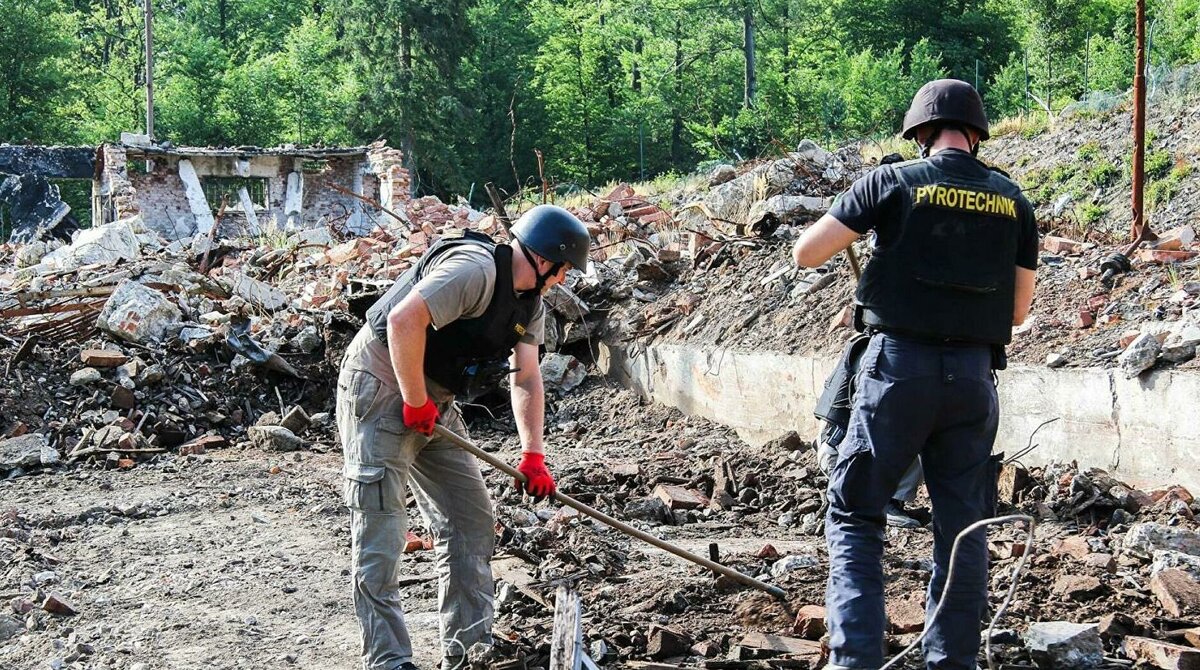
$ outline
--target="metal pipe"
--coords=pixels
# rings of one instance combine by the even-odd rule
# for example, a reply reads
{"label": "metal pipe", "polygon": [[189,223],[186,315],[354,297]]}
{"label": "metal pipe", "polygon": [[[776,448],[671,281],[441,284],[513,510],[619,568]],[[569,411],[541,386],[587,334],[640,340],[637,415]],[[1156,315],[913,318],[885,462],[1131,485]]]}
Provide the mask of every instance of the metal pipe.
{"label": "metal pipe", "polygon": [[[692,553],[640,530],[583,503],[557,490],[552,497],[556,500],[625,534],[643,541],[679,557],[748,586],[761,590],[781,600],[786,600],[786,592],[777,586],[773,586],[725,566]],[[442,425],[435,425],[435,433],[441,437],[450,441],[486,463],[519,481],[526,482],[526,477],[508,464]]]}
{"label": "metal pipe", "polygon": [[145,48],[146,104],[146,134],[152,141],[154,137],[154,110],[153,77],[154,64],[153,59],[153,10],[152,6],[153,0],[144,0]]}
{"label": "metal pipe", "polygon": [[1144,196],[1143,192],[1145,139],[1145,107],[1146,93],[1145,70],[1145,0],[1137,0],[1135,21],[1136,31],[1135,73],[1134,80],[1133,140],[1132,181],[1132,205],[1133,215],[1131,233],[1131,238],[1136,241],[1141,239],[1144,225]]}

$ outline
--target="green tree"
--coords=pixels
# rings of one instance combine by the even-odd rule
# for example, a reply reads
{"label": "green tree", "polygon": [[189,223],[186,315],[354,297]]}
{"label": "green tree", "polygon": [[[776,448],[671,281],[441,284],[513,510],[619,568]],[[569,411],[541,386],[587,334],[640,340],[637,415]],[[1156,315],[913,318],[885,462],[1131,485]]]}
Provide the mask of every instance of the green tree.
{"label": "green tree", "polygon": [[0,0],[0,66],[0,140],[60,143],[76,141],[70,122],[73,81],[70,59],[73,54],[74,19],[54,0]]}

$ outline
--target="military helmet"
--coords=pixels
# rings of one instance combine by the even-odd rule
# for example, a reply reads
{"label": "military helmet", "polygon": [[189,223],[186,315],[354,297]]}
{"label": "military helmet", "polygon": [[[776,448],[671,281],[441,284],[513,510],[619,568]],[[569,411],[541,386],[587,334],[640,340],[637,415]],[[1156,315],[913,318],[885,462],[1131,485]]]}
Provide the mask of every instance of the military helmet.
{"label": "military helmet", "polygon": [[552,205],[539,205],[524,213],[512,227],[510,233],[526,248],[553,263],[569,263],[574,267],[581,270],[586,269],[591,238],[587,229],[579,219],[564,208]]}
{"label": "military helmet", "polygon": [[902,133],[903,139],[913,139],[919,126],[933,122],[942,122],[969,126],[979,132],[981,141],[989,138],[988,121],[981,97],[974,87],[964,81],[953,79],[939,79],[927,83],[918,90],[904,118]]}

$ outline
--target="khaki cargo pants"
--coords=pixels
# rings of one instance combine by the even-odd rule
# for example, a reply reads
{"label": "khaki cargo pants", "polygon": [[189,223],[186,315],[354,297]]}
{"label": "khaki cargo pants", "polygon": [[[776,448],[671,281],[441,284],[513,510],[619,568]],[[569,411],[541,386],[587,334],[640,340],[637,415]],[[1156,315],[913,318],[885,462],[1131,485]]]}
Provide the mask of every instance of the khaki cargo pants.
{"label": "khaki cargo pants", "polygon": [[[344,451],[344,496],[351,513],[353,600],[362,631],[362,659],[365,670],[391,670],[412,659],[412,648],[398,591],[400,560],[407,527],[406,486],[411,484],[417,506],[433,534],[439,585],[440,628],[443,657],[461,657],[476,641],[490,643],[493,611],[493,582],[489,564],[494,548],[494,519],[490,499],[477,462],[472,455],[443,440],[427,438],[402,426],[402,398],[373,371],[355,367],[353,344],[339,374],[336,411],[338,428]],[[461,416],[451,403],[445,403],[440,422],[461,435],[467,434]]]}

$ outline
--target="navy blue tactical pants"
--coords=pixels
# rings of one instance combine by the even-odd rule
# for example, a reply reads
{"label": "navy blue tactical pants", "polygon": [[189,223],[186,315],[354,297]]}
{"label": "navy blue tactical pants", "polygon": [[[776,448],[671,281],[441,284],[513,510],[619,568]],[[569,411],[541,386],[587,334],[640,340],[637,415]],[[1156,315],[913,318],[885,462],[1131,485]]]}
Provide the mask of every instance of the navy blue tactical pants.
{"label": "navy blue tactical pants", "polygon": [[884,547],[885,507],[903,474],[919,454],[923,466],[934,515],[934,568],[927,599],[928,634],[923,645],[928,670],[975,670],[980,638],[980,622],[986,606],[988,567],[985,528],[973,533],[962,542],[952,584],[941,613],[931,626],[928,622],[944,586],[952,543],[963,528],[994,513],[995,471],[990,458],[999,414],[988,346],[938,346],[881,333],[873,336],[860,364],[850,425],[830,477],[826,534],[830,566],[826,605],[830,634],[831,662],[846,667],[875,669],[883,664],[882,647],[885,625],[882,555]]}

